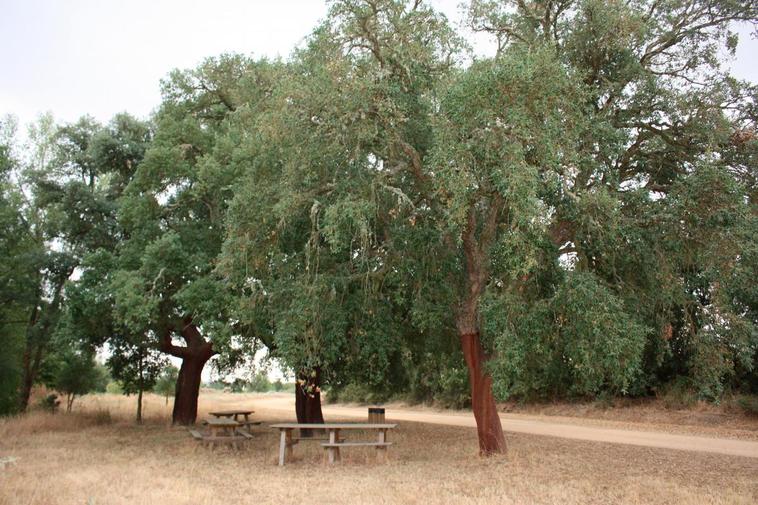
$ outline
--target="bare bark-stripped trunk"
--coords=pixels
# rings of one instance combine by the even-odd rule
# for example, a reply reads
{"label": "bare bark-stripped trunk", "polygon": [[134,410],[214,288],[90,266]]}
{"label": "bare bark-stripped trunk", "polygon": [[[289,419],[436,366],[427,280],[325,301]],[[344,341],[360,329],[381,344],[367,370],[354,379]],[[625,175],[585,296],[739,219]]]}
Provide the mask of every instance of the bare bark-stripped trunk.
{"label": "bare bark-stripped trunk", "polygon": [[[320,376],[321,372],[318,366],[311,373],[307,372],[299,374],[295,392],[296,396],[296,414],[298,423],[314,423],[323,424],[324,420],[321,406],[320,383],[321,385]],[[313,436],[313,430],[307,429],[300,429],[300,437],[309,437]]]}
{"label": "bare bark-stripped trunk", "polygon": [[492,388],[492,379],[485,369],[487,359],[480,341],[478,333],[460,334],[461,344],[468,369],[472,400],[472,409],[475,417],[480,451],[481,455],[489,455],[507,452],[507,447]]}
{"label": "bare bark-stripped trunk", "polygon": [[472,400],[472,409],[476,420],[480,454],[490,455],[507,452],[507,448],[503,431],[492,390],[492,378],[486,370],[486,364],[489,359],[481,342],[480,337],[478,312],[479,302],[488,278],[488,264],[487,253],[496,233],[497,219],[501,204],[500,199],[496,196],[477,239],[477,214],[473,206],[469,212],[467,226],[463,233],[463,243],[465,259],[465,291],[457,309],[456,322],[462,349],[468,369]]}
{"label": "bare bark-stripped trunk", "polygon": [[202,371],[206,363],[215,353],[212,347],[212,343],[205,340],[200,333],[196,325],[192,324],[191,316],[182,321],[181,327],[178,332],[186,342],[187,346],[175,346],[172,342],[172,333],[177,330],[172,326],[166,329],[162,337],[160,350],[182,359],[175,390],[175,397],[172,416],[172,424],[190,425],[196,422],[199,391]]}

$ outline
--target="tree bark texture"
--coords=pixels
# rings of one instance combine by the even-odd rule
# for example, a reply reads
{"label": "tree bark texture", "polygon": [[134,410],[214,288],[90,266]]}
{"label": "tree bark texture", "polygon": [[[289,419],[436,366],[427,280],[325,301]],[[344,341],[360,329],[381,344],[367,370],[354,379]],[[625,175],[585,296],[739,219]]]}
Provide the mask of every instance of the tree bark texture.
{"label": "tree bark texture", "polygon": [[[321,404],[320,387],[320,381],[321,371],[318,367],[313,370],[299,374],[296,384],[296,414],[298,423],[316,423],[323,424],[324,421]],[[300,429],[300,437],[309,437],[313,436],[313,430],[307,429]]]}
{"label": "tree bark texture", "polygon": [[210,356],[206,358],[198,357],[184,358],[181,365],[177,381],[172,417],[173,424],[187,425],[191,425],[195,423],[197,416],[197,409],[202,370],[207,360]]}
{"label": "tree bark texture", "polygon": [[186,342],[187,346],[177,346],[172,343],[172,337],[175,327],[169,327],[163,334],[160,347],[162,351],[182,359],[175,390],[175,397],[172,416],[172,424],[190,425],[196,422],[199,391],[202,371],[206,363],[215,353],[212,347],[212,343],[205,340],[196,325],[192,324],[192,319],[188,317],[183,320],[181,328],[178,332]]}
{"label": "tree bark texture", "polygon": [[472,401],[472,409],[476,420],[480,454],[487,455],[506,453],[507,447],[492,388],[492,377],[485,371],[486,357],[480,341],[478,333],[460,334],[462,349],[468,369]]}

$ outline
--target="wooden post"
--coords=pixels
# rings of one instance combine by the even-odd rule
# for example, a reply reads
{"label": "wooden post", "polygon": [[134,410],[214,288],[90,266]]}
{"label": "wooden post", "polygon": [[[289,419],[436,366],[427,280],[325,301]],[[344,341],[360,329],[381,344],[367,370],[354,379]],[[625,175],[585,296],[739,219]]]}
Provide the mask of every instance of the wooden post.
{"label": "wooden post", "polygon": [[[386,446],[381,445],[376,447],[377,450],[376,454],[377,458],[377,462],[382,462],[380,463],[386,462]],[[378,431],[378,442],[382,444],[386,442],[387,436],[387,430],[383,429]]]}
{"label": "wooden post", "polygon": [[287,441],[289,430],[284,429],[280,429],[280,436],[279,459],[279,466],[284,466],[285,462],[285,450],[287,443]]}
{"label": "wooden post", "polygon": [[[333,464],[341,459],[340,455],[340,451],[339,447],[331,447],[327,447],[328,463]],[[339,440],[339,429],[329,429],[329,444],[336,444]]]}

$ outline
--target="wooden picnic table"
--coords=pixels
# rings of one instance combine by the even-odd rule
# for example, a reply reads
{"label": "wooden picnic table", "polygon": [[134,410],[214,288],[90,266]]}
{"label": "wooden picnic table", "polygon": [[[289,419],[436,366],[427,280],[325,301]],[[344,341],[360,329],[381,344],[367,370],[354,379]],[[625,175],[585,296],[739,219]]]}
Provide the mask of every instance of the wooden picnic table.
{"label": "wooden picnic table", "polygon": [[239,421],[239,417],[243,415],[245,422],[249,422],[249,416],[255,412],[252,410],[245,410],[233,409],[231,410],[224,410],[209,412],[209,414],[217,418],[232,418],[236,421]]}
{"label": "wooden picnic table", "polygon": [[242,442],[252,437],[238,429],[242,424],[232,419],[226,418],[209,418],[204,421],[208,429],[208,434],[204,435],[199,432],[192,430],[189,431],[196,439],[200,440],[214,448],[216,443],[230,443],[235,449],[239,448],[238,442]]}
{"label": "wooden picnic table", "polygon": [[[238,422],[247,429],[248,433],[252,433],[251,426],[261,424],[259,421],[251,421],[250,416],[255,411],[247,409],[232,409],[230,410],[222,410],[209,412],[209,414],[217,418],[228,418]],[[244,416],[244,422],[239,418]]]}
{"label": "wooden picnic table", "polygon": [[[386,423],[280,423],[269,426],[280,430],[279,460],[279,466],[284,466],[286,458],[292,458],[292,448],[300,439],[294,439],[292,434],[295,429],[302,429],[325,430],[328,435],[328,441],[321,444],[327,452],[328,463],[332,464],[341,459],[340,448],[352,446],[372,446],[376,448],[377,460],[384,461],[386,454],[386,449],[391,443],[387,441],[387,432],[398,424]],[[369,431],[376,431],[378,438],[374,441],[347,442],[341,439],[340,434],[342,430]]]}

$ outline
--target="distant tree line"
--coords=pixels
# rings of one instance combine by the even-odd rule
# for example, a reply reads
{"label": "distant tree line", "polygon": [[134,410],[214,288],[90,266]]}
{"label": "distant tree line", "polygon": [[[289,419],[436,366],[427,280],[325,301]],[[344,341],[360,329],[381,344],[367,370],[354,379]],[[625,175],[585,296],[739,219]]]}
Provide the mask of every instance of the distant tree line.
{"label": "distant tree line", "polygon": [[1,331],[6,345],[0,359],[0,404],[5,412],[26,409],[30,393],[57,355],[108,347],[112,374],[141,391],[169,355],[183,360],[175,383],[174,422],[194,423],[201,372],[209,359],[228,372],[248,363],[261,346],[295,374],[298,420],[319,421],[321,387],[343,396],[383,399],[400,394],[474,408],[483,455],[506,450],[495,400],[649,396],[677,386],[704,400],[719,401],[726,392],[758,393],[758,136],[758,86],[733,78],[720,60],[737,49],[736,22],[758,25],[758,4],[749,0],[521,1],[472,0],[467,7],[467,26],[496,40],[498,54],[488,58],[472,57],[462,36],[424,0],[333,0],[328,16],[286,61],[227,55],[207,59],[195,69],[174,71],[162,82],[163,102],[148,122],[121,113],[105,126],[87,118],[63,126],[44,116],[31,128],[28,147],[17,149],[6,120],[0,162]]}

